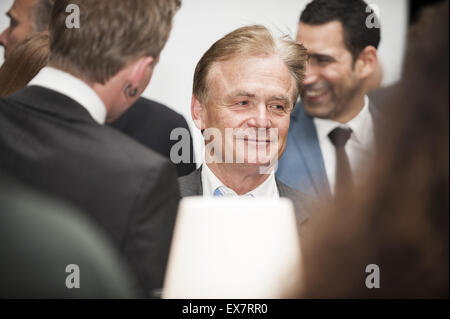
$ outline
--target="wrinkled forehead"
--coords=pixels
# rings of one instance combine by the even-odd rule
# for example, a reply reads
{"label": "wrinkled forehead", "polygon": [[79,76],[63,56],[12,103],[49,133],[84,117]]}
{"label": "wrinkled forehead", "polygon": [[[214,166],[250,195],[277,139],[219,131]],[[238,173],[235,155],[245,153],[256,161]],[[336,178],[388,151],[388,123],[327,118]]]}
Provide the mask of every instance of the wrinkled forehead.
{"label": "wrinkled forehead", "polygon": [[277,55],[266,55],[262,56],[238,56],[225,61],[214,62],[209,71],[207,77],[207,85],[210,96],[220,96],[243,90],[255,94],[268,93],[283,93],[292,95],[295,85],[295,81],[283,60]]}

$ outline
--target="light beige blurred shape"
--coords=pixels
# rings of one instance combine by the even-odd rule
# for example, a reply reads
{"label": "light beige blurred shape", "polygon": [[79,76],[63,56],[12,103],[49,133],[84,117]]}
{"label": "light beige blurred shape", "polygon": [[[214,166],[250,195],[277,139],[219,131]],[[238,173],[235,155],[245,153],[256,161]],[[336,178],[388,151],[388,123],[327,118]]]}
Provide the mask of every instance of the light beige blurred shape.
{"label": "light beige blurred shape", "polygon": [[183,199],[180,204],[162,297],[174,299],[250,299],[283,298],[290,289],[298,284],[298,274],[300,267],[300,251],[298,235],[293,205],[289,199],[274,200],[270,199],[216,198],[191,197]]}

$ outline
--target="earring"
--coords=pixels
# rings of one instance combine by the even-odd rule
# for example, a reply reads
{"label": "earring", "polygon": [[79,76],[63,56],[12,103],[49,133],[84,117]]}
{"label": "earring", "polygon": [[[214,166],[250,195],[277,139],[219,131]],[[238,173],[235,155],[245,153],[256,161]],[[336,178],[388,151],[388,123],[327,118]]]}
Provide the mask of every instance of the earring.
{"label": "earring", "polygon": [[124,91],[125,95],[131,98],[132,98],[136,97],[138,90],[137,88],[132,88],[132,84],[130,83],[125,87]]}

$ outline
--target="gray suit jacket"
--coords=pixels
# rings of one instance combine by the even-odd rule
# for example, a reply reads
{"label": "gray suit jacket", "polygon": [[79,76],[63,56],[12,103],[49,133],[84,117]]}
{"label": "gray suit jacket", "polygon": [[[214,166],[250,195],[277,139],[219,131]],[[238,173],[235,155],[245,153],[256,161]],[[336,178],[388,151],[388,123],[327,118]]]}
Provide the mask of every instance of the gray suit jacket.
{"label": "gray suit jacket", "polygon": [[[289,198],[293,202],[297,219],[299,224],[306,221],[317,204],[317,200],[312,197],[290,187],[286,185],[277,179],[276,180],[277,187],[281,197]],[[196,196],[202,196],[203,194],[201,171],[201,167],[189,175],[178,178],[181,197]]]}

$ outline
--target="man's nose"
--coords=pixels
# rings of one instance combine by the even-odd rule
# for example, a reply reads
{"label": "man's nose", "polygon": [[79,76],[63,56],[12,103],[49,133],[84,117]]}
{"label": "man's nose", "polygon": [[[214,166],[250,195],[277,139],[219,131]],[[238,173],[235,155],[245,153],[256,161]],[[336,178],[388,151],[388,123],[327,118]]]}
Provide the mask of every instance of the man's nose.
{"label": "man's nose", "polygon": [[262,128],[271,128],[272,126],[271,117],[269,111],[266,106],[265,103],[259,103],[257,107],[253,109],[253,113],[251,118],[248,122],[249,127]]}
{"label": "man's nose", "polygon": [[7,35],[7,34],[9,30],[9,28],[5,29],[0,35],[0,45],[6,48],[8,44]]}
{"label": "man's nose", "polygon": [[318,74],[318,70],[316,66],[315,66],[311,63],[308,62],[306,66],[306,68],[305,77],[303,81],[303,85],[309,85],[314,83],[317,82],[318,78],[319,78]]}

